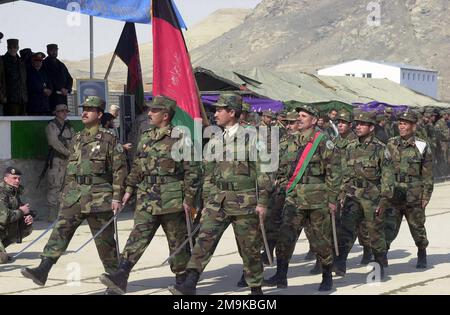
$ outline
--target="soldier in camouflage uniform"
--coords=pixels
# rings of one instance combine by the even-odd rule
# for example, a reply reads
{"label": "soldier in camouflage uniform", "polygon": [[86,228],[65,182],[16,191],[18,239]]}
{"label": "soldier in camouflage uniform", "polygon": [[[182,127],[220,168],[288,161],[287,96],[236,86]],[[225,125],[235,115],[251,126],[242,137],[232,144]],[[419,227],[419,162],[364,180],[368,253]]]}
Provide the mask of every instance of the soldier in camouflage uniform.
{"label": "soldier in camouflage uniform", "polygon": [[[277,271],[274,276],[265,281],[265,285],[283,288],[287,287],[287,275],[289,263],[294,251],[297,240],[302,228],[309,222],[311,232],[307,236],[313,251],[317,254],[323,269],[322,280],[318,291],[328,291],[332,289],[332,278],[331,271],[333,259],[331,236],[331,229],[330,210],[335,208],[338,192],[334,190],[336,186],[331,175],[331,161],[334,144],[315,128],[319,114],[315,108],[304,104],[299,110],[300,133],[296,135],[288,141],[287,146],[280,148],[280,166],[277,174],[277,178],[287,179],[279,184],[285,186],[287,191],[283,214],[283,219],[280,229],[280,234],[276,245]],[[302,164],[305,169],[304,175],[299,179],[298,184],[287,187],[292,182],[294,177],[297,178],[298,163],[306,147],[313,143],[318,144],[316,150],[312,149],[309,153],[312,157],[309,164]]]}
{"label": "soldier in camouflage uniform", "polygon": [[392,108],[390,107],[386,107],[384,111],[386,119],[384,127],[387,133],[388,137],[388,139],[393,137],[398,136],[399,132],[398,131],[398,126],[396,121],[395,120],[395,114]]}
{"label": "soldier in camouflage uniform", "polygon": [[441,166],[440,168],[443,176],[447,176],[449,172],[449,164],[448,157],[450,137],[450,130],[447,124],[449,117],[449,113],[445,110],[441,110],[441,117],[435,124],[435,129],[436,139],[438,143],[438,162]]}
{"label": "soldier in camouflage uniform", "polygon": [[[172,156],[172,150],[180,139],[171,137],[172,129],[171,121],[175,113],[176,101],[164,96],[156,96],[150,106],[149,117],[153,127],[145,131],[141,136],[131,171],[126,180],[126,192],[123,198],[123,204],[127,203],[132,194],[136,191],[136,208],[134,218],[134,225],[122,254],[118,271],[110,274],[103,274],[100,278],[101,282],[119,294],[125,294],[130,271],[136,264],[153,238],[160,225],[166,234],[171,255],[185,239],[187,232],[185,212],[190,216],[190,210],[193,206],[194,198],[197,189],[195,185],[199,172],[194,163],[187,161],[175,161]],[[176,282],[181,283],[185,278],[185,270],[189,257],[188,247],[185,246],[170,262],[171,270],[176,276]]]}
{"label": "soldier in camouflage uniform", "polygon": [[403,216],[405,216],[412,236],[418,249],[418,255],[417,268],[426,268],[427,264],[426,257],[426,248],[428,245],[425,226],[425,209],[431,197],[433,189],[433,159],[431,150],[428,143],[419,138],[415,137],[414,133],[416,129],[417,117],[415,113],[409,110],[398,116],[400,136],[390,139],[387,146],[392,157],[395,175],[395,184],[393,198],[391,201],[391,207],[386,214],[386,240],[388,249],[398,234]]}
{"label": "soldier in camouflage uniform", "polygon": [[242,107],[242,112],[240,118],[240,125],[245,127],[246,126],[251,126],[251,122],[250,124],[249,119],[250,108],[251,108],[250,104],[243,102]]}
{"label": "soldier in camouflage uniform", "polygon": [[20,183],[22,173],[16,168],[12,167],[8,167],[3,174],[3,180],[0,184],[0,264],[7,263],[10,259],[6,252],[6,247],[13,243],[21,243],[23,238],[31,234],[32,228],[33,218],[31,214],[29,204],[23,204],[20,197],[23,191],[23,188]]}
{"label": "soldier in camouflage uniform", "polygon": [[48,185],[47,196],[47,200],[49,208],[48,221],[53,222],[56,220],[59,207],[60,194],[64,180],[70,152],[68,147],[71,140],[75,133],[71,125],[69,120],[66,120],[69,111],[67,105],[61,104],[56,106],[55,111],[55,118],[48,123],[45,130],[49,147],[51,151],[50,157],[51,159],[47,175]]}
{"label": "soldier in camouflage uniform", "polygon": [[[203,188],[203,195],[206,199],[200,223],[200,230],[189,262],[186,271],[186,281],[168,288],[174,294],[184,294],[191,295],[196,293],[196,286],[201,273],[209,262],[222,235],[228,226],[232,224],[243,262],[246,281],[250,287],[252,294],[262,294],[261,285],[263,278],[263,265],[261,259],[262,236],[259,226],[260,222],[264,217],[268,202],[269,193],[271,189],[271,180],[269,174],[262,171],[259,159],[250,159],[251,153],[257,152],[256,137],[240,126],[238,122],[242,108],[242,99],[240,95],[228,92],[222,94],[215,105],[216,109],[215,117],[218,125],[224,128],[224,142],[218,137],[211,139],[206,148],[205,174]],[[236,154],[240,152],[245,154],[245,158],[241,158],[236,161]],[[239,143],[237,139],[242,139],[244,143]],[[208,153],[213,153],[212,159]],[[222,156],[222,147],[225,157]]]}
{"label": "soldier in camouflage uniform", "polygon": [[[98,97],[91,96],[79,107],[83,107],[82,120],[85,128],[74,136],[71,143],[66,176],[62,193],[61,203],[56,224],[41,256],[42,260],[37,268],[22,268],[22,274],[40,286],[44,286],[50,270],[67,248],[76,230],[87,219],[92,235],[96,233],[112,218],[113,214],[120,210],[124,183],[127,171],[126,166],[126,158],[121,145],[116,137],[106,130],[100,127],[100,121],[105,109],[105,101]],[[116,250],[116,242],[114,238],[114,224],[109,224],[107,228],[94,240],[101,260],[106,271],[111,272],[117,271],[118,258]]]}
{"label": "soldier in camouflage uniform", "polygon": [[391,157],[385,145],[374,136],[374,127],[376,123],[376,114],[373,112],[355,111],[356,132],[358,139],[350,142],[346,147],[345,158],[347,167],[344,169],[341,192],[339,198],[341,202],[341,228],[338,236],[339,254],[335,261],[335,271],[337,275],[345,276],[347,257],[356,238],[357,228],[361,221],[366,220],[372,251],[376,262],[380,264],[381,278],[384,278],[384,268],[387,264],[386,251],[386,243],[384,231],[384,211],[388,205],[388,199],[392,198],[393,188],[393,173]]}

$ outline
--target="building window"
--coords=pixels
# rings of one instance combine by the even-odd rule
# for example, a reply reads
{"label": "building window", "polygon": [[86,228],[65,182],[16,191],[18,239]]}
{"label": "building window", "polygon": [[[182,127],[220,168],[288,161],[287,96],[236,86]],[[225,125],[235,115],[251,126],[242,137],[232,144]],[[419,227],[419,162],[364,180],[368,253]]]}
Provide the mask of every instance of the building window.
{"label": "building window", "polygon": [[413,79],[411,80],[415,80],[416,75],[417,74],[413,73]]}
{"label": "building window", "polygon": [[372,78],[372,74],[371,73],[367,73],[367,78]]}
{"label": "building window", "polygon": [[433,74],[432,78],[432,82],[436,81],[435,80],[435,76]]}
{"label": "building window", "polygon": [[430,75],[427,75],[427,80],[429,83],[430,79]]}
{"label": "building window", "polygon": [[405,72],[403,72],[402,75],[402,79],[405,80]]}
{"label": "building window", "polygon": [[410,80],[410,73],[408,73],[408,80]]}

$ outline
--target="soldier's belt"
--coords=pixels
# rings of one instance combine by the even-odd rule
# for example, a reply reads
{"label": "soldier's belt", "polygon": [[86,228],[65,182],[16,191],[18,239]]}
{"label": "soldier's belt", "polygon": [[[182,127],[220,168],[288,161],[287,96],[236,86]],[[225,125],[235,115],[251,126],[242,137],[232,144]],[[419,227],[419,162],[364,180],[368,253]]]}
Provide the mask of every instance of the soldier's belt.
{"label": "soldier's belt", "polygon": [[380,182],[378,181],[371,181],[364,179],[357,179],[353,180],[353,185],[358,188],[367,188],[371,186],[376,186],[380,184]]}
{"label": "soldier's belt", "polygon": [[256,189],[256,186],[255,181],[250,181],[234,182],[218,181],[214,184],[221,190],[236,191],[251,189]]}
{"label": "soldier's belt", "polygon": [[300,183],[303,184],[317,184],[324,183],[325,181],[325,175],[321,175],[319,176],[303,176],[301,179]]}
{"label": "soldier's belt", "polygon": [[151,175],[147,175],[149,176],[144,176],[143,182],[150,184],[164,184],[173,182],[177,182],[182,180],[181,178],[177,178],[172,176],[163,176]]}
{"label": "soldier's belt", "polygon": [[395,181],[401,183],[410,183],[418,181],[420,181],[420,179],[416,176],[400,174],[395,174]]}
{"label": "soldier's belt", "polygon": [[101,177],[89,175],[84,175],[80,176],[75,176],[76,182],[81,185],[88,185],[97,184],[110,183],[106,179]]}

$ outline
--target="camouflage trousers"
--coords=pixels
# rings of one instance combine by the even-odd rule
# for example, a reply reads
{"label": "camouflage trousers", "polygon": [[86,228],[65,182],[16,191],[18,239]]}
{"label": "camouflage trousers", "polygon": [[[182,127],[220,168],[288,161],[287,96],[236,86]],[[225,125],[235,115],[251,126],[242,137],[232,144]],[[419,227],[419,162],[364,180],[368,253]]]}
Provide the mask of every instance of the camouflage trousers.
{"label": "camouflage trousers", "polygon": [[57,218],[59,207],[59,202],[61,195],[61,190],[64,180],[67,164],[67,160],[62,159],[55,157],[53,160],[52,168],[49,168],[47,175],[48,190],[47,191],[47,201],[49,208],[48,221],[53,222]]}
{"label": "camouflage trousers", "polygon": [[201,273],[209,262],[223,234],[229,225],[232,225],[243,262],[245,279],[250,287],[256,287],[261,286],[263,278],[263,263],[262,265],[260,250],[262,246],[262,238],[259,226],[259,217],[255,214],[249,214],[234,216],[228,216],[223,209],[216,211],[207,208],[203,211],[200,223],[200,230],[189,262],[187,268],[196,270]]}
{"label": "camouflage trousers", "polygon": [[[134,266],[143,254],[150,243],[159,227],[161,225],[167,237],[170,255],[186,240],[187,234],[187,230],[184,211],[175,213],[156,215],[151,214],[146,207],[137,205],[134,216],[134,226],[130,234],[125,247],[121,255],[121,258],[130,262]],[[178,274],[183,273],[189,260],[189,245],[187,244],[183,249],[170,260],[170,266],[173,273]]]}
{"label": "camouflage trousers", "polygon": [[285,193],[274,193],[269,200],[269,203],[264,222],[267,238],[269,244],[274,243],[276,244],[276,242],[279,236],[279,233],[282,222],[282,213],[285,201]]}
{"label": "camouflage trousers", "polygon": [[416,246],[420,249],[425,249],[429,244],[425,227],[425,222],[426,218],[425,211],[419,204],[406,204],[400,205],[396,205],[386,210],[385,217],[385,231],[387,247],[389,249],[391,244],[398,235],[403,217],[405,215],[409,228],[410,232],[415,242]]}
{"label": "camouflage trousers", "polygon": [[[31,234],[33,230],[33,225],[27,225],[22,221],[20,222],[15,222],[8,225],[4,231],[0,232],[0,252],[6,252],[6,248],[10,245],[14,243],[21,243],[21,239],[25,238]],[[19,224],[21,225],[19,228]]]}
{"label": "camouflage trousers", "polygon": [[286,202],[283,211],[283,221],[280,229],[280,233],[276,247],[276,258],[288,261],[291,259],[298,239],[301,232],[304,227],[309,226],[308,233],[304,232],[309,240],[312,251],[316,253],[317,257],[322,265],[331,265],[333,261],[331,220],[328,208],[310,209],[299,208],[294,204]]}
{"label": "camouflage trousers", "polygon": [[[367,223],[365,219],[363,219],[360,223],[357,228],[357,234],[355,234],[355,238],[352,243],[353,245],[356,240],[356,236],[358,239],[358,241],[361,246],[370,248],[371,247],[370,243],[370,239],[368,230]],[[336,227],[337,235],[341,234],[340,233],[341,225],[341,211],[339,206],[335,216],[336,218]],[[348,200],[349,203],[353,202],[352,200]]]}
{"label": "camouflage trousers", "polygon": [[370,246],[374,255],[380,255],[386,253],[386,243],[384,229],[384,214],[376,217],[375,212],[377,205],[376,201],[360,198],[346,198],[345,204],[341,212],[341,227],[339,231],[338,238],[339,250],[344,254],[349,253],[356,239],[358,233],[358,229],[362,222],[366,222],[367,231],[369,236]]}
{"label": "camouflage trousers", "polygon": [[[66,250],[75,232],[84,220],[88,222],[92,235],[98,232],[113,216],[113,212],[89,213],[81,213],[81,203],[77,203],[69,208],[64,208],[59,211],[56,224],[41,256],[50,258],[56,263],[59,258]],[[114,224],[112,223],[94,240],[97,250],[106,272],[111,273],[117,270],[118,264],[118,258],[116,250],[116,242],[114,236]]]}

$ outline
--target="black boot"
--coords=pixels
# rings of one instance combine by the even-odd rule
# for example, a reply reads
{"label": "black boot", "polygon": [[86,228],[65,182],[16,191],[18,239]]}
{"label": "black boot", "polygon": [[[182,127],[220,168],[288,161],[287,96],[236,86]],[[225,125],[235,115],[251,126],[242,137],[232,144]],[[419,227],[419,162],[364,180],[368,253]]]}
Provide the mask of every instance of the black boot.
{"label": "black boot", "polygon": [[277,270],[275,275],[270,278],[266,280],[263,280],[263,285],[271,287],[277,286],[277,288],[286,288],[287,286],[287,275],[289,263],[286,261],[281,259],[277,259]]}
{"label": "black boot", "polygon": [[304,258],[305,261],[309,261],[313,260],[316,256],[316,254],[310,249],[309,251]]}
{"label": "black boot", "polygon": [[49,271],[50,271],[55,261],[50,258],[46,257],[43,257],[39,266],[35,268],[23,268],[21,271],[22,275],[27,278],[31,279],[36,284],[40,286],[44,286],[47,280]]}
{"label": "black boot", "polygon": [[345,277],[346,273],[346,268],[347,254],[340,252],[340,255],[336,257],[334,262],[333,269],[337,277],[338,276]]}
{"label": "black boot", "polygon": [[181,285],[186,279],[186,272],[184,272],[180,274],[176,274],[175,278],[176,282],[177,285]]}
{"label": "black boot", "polygon": [[416,268],[419,269],[423,269],[427,268],[427,258],[426,249],[419,249],[418,252],[417,256],[418,256]]}
{"label": "black boot", "polygon": [[332,265],[323,265],[322,268],[323,269],[322,276],[322,281],[319,287],[319,291],[328,291],[332,290],[333,285],[332,274]]}
{"label": "black boot", "polygon": [[248,287],[248,285],[245,279],[245,273],[243,270],[242,275],[240,279],[237,284],[237,287],[241,287],[240,288],[244,287]]}
{"label": "black boot", "polygon": [[263,295],[263,290],[262,292],[261,286],[257,287],[251,287],[251,291],[250,295]]}
{"label": "black boot", "polygon": [[367,265],[372,261],[373,257],[371,248],[365,246],[363,250],[363,255],[361,260],[360,265]]}
{"label": "black boot", "polygon": [[129,274],[132,268],[132,264],[126,260],[121,260],[119,267],[117,271],[110,274],[104,272],[100,277],[100,282],[106,286],[111,290],[121,295],[126,293],[127,284],[128,280]]}
{"label": "black boot", "polygon": [[200,274],[197,270],[193,269],[186,269],[186,280],[181,284],[177,284],[174,286],[169,286],[169,291],[174,295],[196,295],[196,286],[200,276]]}
{"label": "black boot", "polygon": [[322,273],[323,269],[322,271],[322,265],[319,261],[317,257],[316,259],[316,262],[314,268],[310,270],[310,274],[316,275]]}

